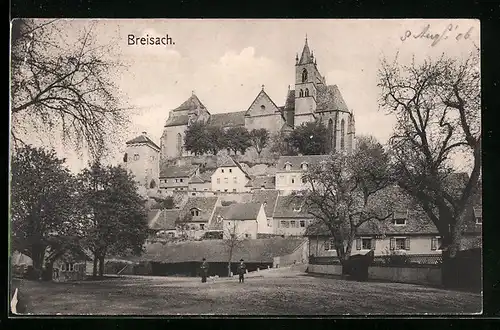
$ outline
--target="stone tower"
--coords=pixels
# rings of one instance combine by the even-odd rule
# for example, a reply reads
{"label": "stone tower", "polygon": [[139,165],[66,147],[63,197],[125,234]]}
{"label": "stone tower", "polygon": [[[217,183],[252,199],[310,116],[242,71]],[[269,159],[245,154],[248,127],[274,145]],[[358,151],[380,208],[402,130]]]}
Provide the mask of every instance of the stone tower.
{"label": "stone tower", "polygon": [[307,37],[306,38],[301,57],[296,56],[295,73],[295,103],[294,126],[299,126],[304,123],[314,121],[316,117],[315,113],[317,107],[318,89],[318,85],[324,85],[324,79],[319,73],[314,55],[309,49]]}
{"label": "stone tower", "polygon": [[157,190],[159,186],[159,165],[160,147],[149,138],[146,132],[142,132],[142,134],[135,138],[126,142],[126,152],[123,158],[126,169],[132,173],[138,185],[142,189],[153,189]]}

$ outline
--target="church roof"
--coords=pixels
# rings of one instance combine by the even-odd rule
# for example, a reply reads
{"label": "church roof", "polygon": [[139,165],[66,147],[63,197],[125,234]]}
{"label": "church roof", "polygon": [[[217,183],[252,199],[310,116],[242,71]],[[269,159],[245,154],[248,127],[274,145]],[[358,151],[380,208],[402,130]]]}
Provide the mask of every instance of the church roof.
{"label": "church roof", "polygon": [[188,115],[182,115],[178,116],[171,116],[167,121],[164,127],[176,126],[180,126],[187,125],[188,123],[189,118]]}
{"label": "church roof", "polygon": [[312,63],[313,61],[309,47],[307,41],[307,37],[305,43],[302,53],[299,63],[300,64],[305,64]]}
{"label": "church roof", "polygon": [[190,97],[178,107],[173,110],[175,112],[179,111],[192,110],[199,108],[205,109],[205,107],[201,102],[197,96],[193,94],[191,97]]}
{"label": "church roof", "polygon": [[286,110],[290,109],[294,109],[295,107],[295,90],[289,90],[288,93],[285,103],[284,109]]}
{"label": "church roof", "polygon": [[331,85],[327,86],[319,84],[317,87],[318,91],[317,96],[317,105],[316,112],[320,112],[325,111],[332,110],[349,111],[347,106],[345,102],[337,85]]}
{"label": "church roof", "polygon": [[137,136],[137,137],[126,142],[127,145],[138,144],[140,144],[144,143],[149,145],[158,150],[160,150],[160,147],[150,139],[147,135],[143,134],[139,135],[141,136]]}
{"label": "church roof", "polygon": [[221,113],[211,114],[209,121],[210,125],[216,126],[224,128],[228,127],[245,126],[245,115],[246,111],[238,111],[240,112]]}

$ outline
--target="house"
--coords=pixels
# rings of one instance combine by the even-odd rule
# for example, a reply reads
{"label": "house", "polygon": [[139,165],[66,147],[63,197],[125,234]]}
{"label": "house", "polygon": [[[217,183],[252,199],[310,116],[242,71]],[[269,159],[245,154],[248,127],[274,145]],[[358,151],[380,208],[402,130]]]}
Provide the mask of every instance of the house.
{"label": "house", "polygon": [[67,252],[57,259],[55,261],[53,265],[52,280],[57,282],[78,281],[84,280],[86,276],[87,268],[86,270],[87,263],[93,259],[85,252],[79,249],[74,249]]}
{"label": "house", "polygon": [[217,206],[210,221],[208,229],[206,233],[205,234],[204,238],[211,239],[223,239],[223,220],[225,213],[229,210],[230,206]]}
{"label": "house", "polygon": [[179,213],[179,217],[176,223],[177,232],[179,236],[186,236],[190,238],[198,239],[202,237],[208,228],[214,212],[217,206],[220,206],[220,202],[218,197],[200,197],[189,197],[186,203]]}
{"label": "house", "polygon": [[[375,255],[400,254],[417,255],[438,255],[442,253],[441,247],[442,240],[436,227],[424,212],[416,207],[395,210],[391,219],[382,222],[372,221],[364,223],[359,227],[357,236],[353,242],[352,249],[352,255],[364,254],[374,249]],[[309,240],[309,251],[316,256],[337,256],[330,232],[323,223],[318,221],[307,228],[306,236]],[[482,218],[478,217],[475,208],[470,207],[467,211],[467,217],[462,232],[461,249],[481,247],[482,229],[481,231]]]}
{"label": "house", "polygon": [[260,229],[267,231],[268,226],[263,204],[259,203],[234,203],[227,207],[227,208],[222,215],[223,227],[223,239],[229,239],[234,236],[237,239],[256,239]]}
{"label": "house", "polygon": [[193,176],[199,175],[199,166],[197,165],[173,166],[165,166],[161,169],[159,178],[160,182],[160,189],[164,192],[170,195],[174,191],[183,191],[188,192],[189,182]]}
{"label": "house", "polygon": [[263,205],[267,220],[266,226],[260,226],[258,231],[259,237],[264,237],[267,235],[271,235],[275,234],[275,228],[273,224],[274,220],[273,221],[274,212],[278,199],[279,191],[275,190],[256,190],[252,192],[250,202],[255,203],[259,203]]}
{"label": "house", "polygon": [[214,171],[209,170],[202,173],[194,175],[188,182],[188,190],[190,196],[213,196],[212,190],[212,186],[211,177]]}
{"label": "house", "polygon": [[291,196],[278,196],[277,199],[273,215],[273,225],[275,234],[287,236],[301,236],[306,233],[306,229],[310,224],[314,222],[314,217],[308,213],[303,204],[303,200],[298,196]]}
{"label": "house", "polygon": [[217,169],[214,172],[211,177],[212,191],[217,192],[229,192],[231,193],[246,192],[250,190],[247,184],[251,178],[246,172],[240,164],[229,156],[220,158]]}
{"label": "house", "polygon": [[254,176],[250,182],[250,189],[252,192],[258,190],[275,190],[276,188],[276,177],[274,176]]}
{"label": "house", "polygon": [[309,186],[301,176],[307,171],[310,166],[316,166],[331,159],[329,155],[308,155],[306,156],[281,156],[278,161],[276,171],[276,189],[281,191],[282,195],[287,195],[294,191],[301,191],[309,188]]}
{"label": "house", "polygon": [[142,134],[126,142],[126,153],[124,154],[123,161],[125,168],[133,175],[135,180],[139,187],[149,189],[158,190],[159,168],[160,147],[155,143],[151,139],[146,132],[142,132]]}
{"label": "house", "polygon": [[176,228],[176,222],[178,222],[179,217],[181,210],[177,209],[163,209],[158,212],[152,219],[148,224],[149,229],[154,232],[155,236],[159,238],[174,238],[178,236]]}

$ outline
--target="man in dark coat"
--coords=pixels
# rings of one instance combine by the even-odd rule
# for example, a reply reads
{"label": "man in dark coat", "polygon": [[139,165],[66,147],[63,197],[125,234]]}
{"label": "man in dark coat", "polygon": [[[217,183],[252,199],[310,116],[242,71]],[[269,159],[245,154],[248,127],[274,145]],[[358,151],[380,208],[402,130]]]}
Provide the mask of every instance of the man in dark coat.
{"label": "man in dark coat", "polygon": [[237,269],[238,270],[239,278],[239,283],[244,283],[244,275],[246,271],[246,266],[243,259],[241,259]]}
{"label": "man in dark coat", "polygon": [[207,279],[208,269],[209,268],[208,263],[204,257],[202,260],[202,264],[200,268],[201,270],[202,283],[206,283]]}

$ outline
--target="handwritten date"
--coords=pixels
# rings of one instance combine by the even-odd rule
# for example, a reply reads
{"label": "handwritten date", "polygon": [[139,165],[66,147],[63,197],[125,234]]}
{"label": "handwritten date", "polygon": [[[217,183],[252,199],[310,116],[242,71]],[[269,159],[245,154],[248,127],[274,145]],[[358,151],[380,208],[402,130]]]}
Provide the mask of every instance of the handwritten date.
{"label": "handwritten date", "polygon": [[404,42],[412,37],[415,39],[425,39],[432,40],[431,46],[433,47],[440,43],[443,39],[445,40],[451,37],[457,41],[470,39],[473,29],[471,26],[467,31],[460,29],[458,25],[449,24],[441,33],[433,33],[431,30],[431,25],[427,24],[419,33],[415,33],[407,29],[405,33],[400,39]]}

